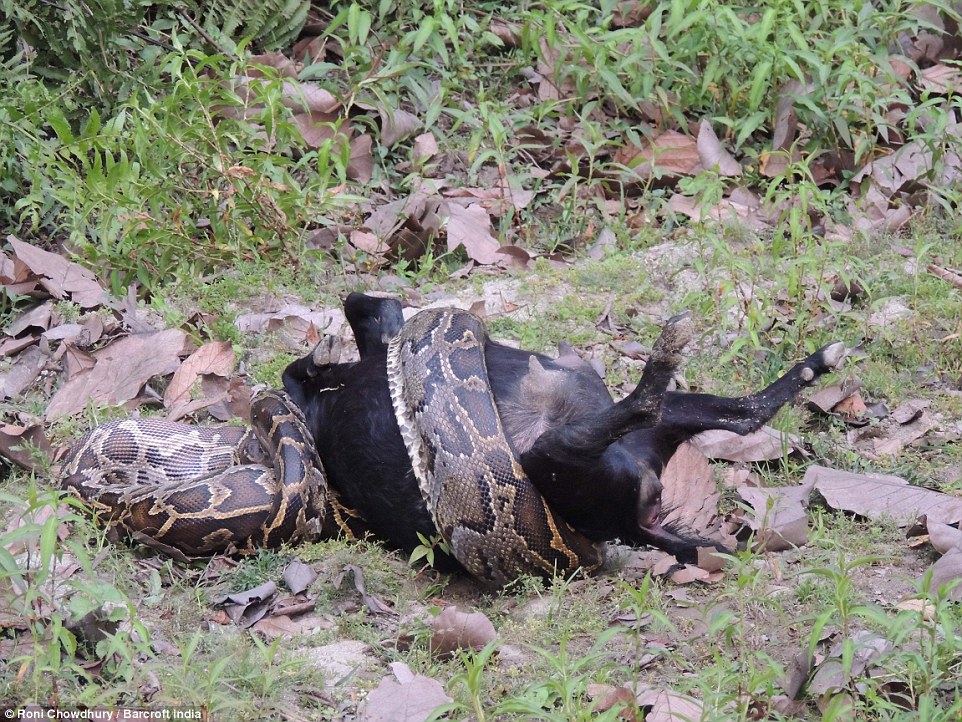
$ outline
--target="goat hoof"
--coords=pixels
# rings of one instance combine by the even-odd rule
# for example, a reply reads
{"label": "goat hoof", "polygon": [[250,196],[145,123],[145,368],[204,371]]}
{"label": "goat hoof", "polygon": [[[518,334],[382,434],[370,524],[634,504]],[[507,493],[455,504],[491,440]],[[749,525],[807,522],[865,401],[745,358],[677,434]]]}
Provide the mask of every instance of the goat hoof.
{"label": "goat hoof", "polygon": [[663,327],[661,334],[655,344],[652,357],[675,355],[682,351],[694,336],[694,325],[692,321],[690,310],[669,318]]}
{"label": "goat hoof", "polygon": [[340,360],[341,345],[337,336],[330,335],[322,337],[314,349],[311,356],[313,364],[317,367],[338,364]]}
{"label": "goat hoof", "polygon": [[836,342],[821,349],[817,354],[821,356],[821,362],[827,370],[840,369],[847,354],[847,348],[843,342]]}

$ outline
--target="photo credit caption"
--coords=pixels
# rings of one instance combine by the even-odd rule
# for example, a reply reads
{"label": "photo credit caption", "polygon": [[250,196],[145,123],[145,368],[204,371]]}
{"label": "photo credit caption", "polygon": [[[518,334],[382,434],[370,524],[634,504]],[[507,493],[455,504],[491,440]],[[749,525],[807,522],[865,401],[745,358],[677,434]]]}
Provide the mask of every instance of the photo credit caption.
{"label": "photo credit caption", "polygon": [[0,722],[4,720],[70,720],[104,722],[113,722],[125,720],[130,722],[141,721],[193,720],[199,722],[211,722],[206,709],[202,707],[165,707],[159,708],[119,707],[78,708],[64,707],[30,706],[0,708]]}

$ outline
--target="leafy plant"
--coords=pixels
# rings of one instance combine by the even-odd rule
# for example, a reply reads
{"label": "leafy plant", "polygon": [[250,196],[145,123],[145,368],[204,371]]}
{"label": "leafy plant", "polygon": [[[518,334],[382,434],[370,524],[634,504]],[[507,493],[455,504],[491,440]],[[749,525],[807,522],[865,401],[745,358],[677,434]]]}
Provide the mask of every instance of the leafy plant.
{"label": "leafy plant", "polygon": [[344,179],[348,162],[346,145],[332,138],[315,151],[305,152],[299,134],[282,99],[283,83],[275,77],[249,83],[243,97],[231,86],[246,68],[223,56],[206,56],[194,50],[170,54],[164,66],[171,79],[167,94],[159,99],[146,92],[133,97],[113,116],[105,120],[93,109],[78,131],[57,108],[47,109],[45,121],[54,129],[55,141],[31,146],[26,161],[33,165],[31,189],[15,204],[20,216],[36,228],[48,221],[63,229],[73,249],[98,266],[109,268],[111,289],[118,294],[135,279],[149,290],[182,274],[197,276],[221,270],[238,259],[255,259],[267,254],[284,256],[296,263],[305,229],[318,221],[329,206],[325,191],[329,186]]}
{"label": "leafy plant", "polygon": [[[0,534],[0,597],[6,610],[24,631],[0,678],[5,689],[3,698],[9,702],[16,699],[35,700],[55,692],[58,684],[84,684],[87,690],[76,701],[95,698],[98,692],[116,682],[129,683],[133,679],[135,658],[139,655],[150,656],[149,633],[137,617],[135,607],[123,591],[113,584],[65,574],[68,556],[88,574],[92,573],[93,561],[85,544],[70,537],[61,543],[57,534],[63,523],[88,529],[89,521],[75,510],[78,501],[53,489],[40,492],[32,483],[26,499],[7,493],[0,494],[0,501],[7,509],[20,508],[20,524]],[[102,661],[96,676],[85,661],[90,658]]]}
{"label": "leafy plant", "polygon": [[449,546],[439,534],[434,536],[429,539],[419,532],[417,534],[420,544],[415,547],[411,553],[408,562],[411,566],[423,558],[428,566],[434,566],[435,556],[436,549],[446,554],[450,554],[450,550]]}

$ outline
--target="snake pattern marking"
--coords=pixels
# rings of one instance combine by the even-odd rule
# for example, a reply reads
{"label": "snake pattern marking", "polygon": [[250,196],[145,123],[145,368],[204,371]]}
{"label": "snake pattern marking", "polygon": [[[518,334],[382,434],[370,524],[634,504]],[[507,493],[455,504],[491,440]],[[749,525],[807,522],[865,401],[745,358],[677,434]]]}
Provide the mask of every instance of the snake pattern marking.
{"label": "snake pattern marking", "polygon": [[316,536],[324,519],[327,500],[326,481],[316,459],[313,440],[299,409],[281,392],[267,390],[251,401],[251,429],[229,426],[210,428],[156,420],[127,419],[97,426],[85,435],[64,460],[62,486],[83,499],[110,526],[179,557],[195,557],[228,550],[246,552],[258,547],[272,547]]}
{"label": "snake pattern marking", "polygon": [[525,474],[501,422],[490,386],[484,356],[485,326],[469,312],[449,308],[422,311],[408,321],[388,346],[387,374],[395,414],[423,496],[442,538],[447,542],[455,558],[476,578],[501,587],[523,574],[569,575],[580,567],[590,572],[600,564],[602,558],[596,546],[554,513]]}

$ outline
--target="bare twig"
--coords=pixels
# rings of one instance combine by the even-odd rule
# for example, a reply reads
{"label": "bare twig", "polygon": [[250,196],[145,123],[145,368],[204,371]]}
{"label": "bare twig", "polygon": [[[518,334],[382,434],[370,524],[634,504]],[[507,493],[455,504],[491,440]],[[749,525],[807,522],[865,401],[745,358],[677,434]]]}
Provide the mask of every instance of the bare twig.
{"label": "bare twig", "polygon": [[179,12],[178,16],[193,27],[209,44],[219,52],[230,57],[233,60],[238,61],[241,59],[234,53],[224,48],[199,24],[191,17],[183,12]]}
{"label": "bare twig", "polygon": [[957,272],[954,270],[940,267],[933,264],[929,264],[926,269],[934,275],[941,278],[958,288],[962,289],[962,273]]}

